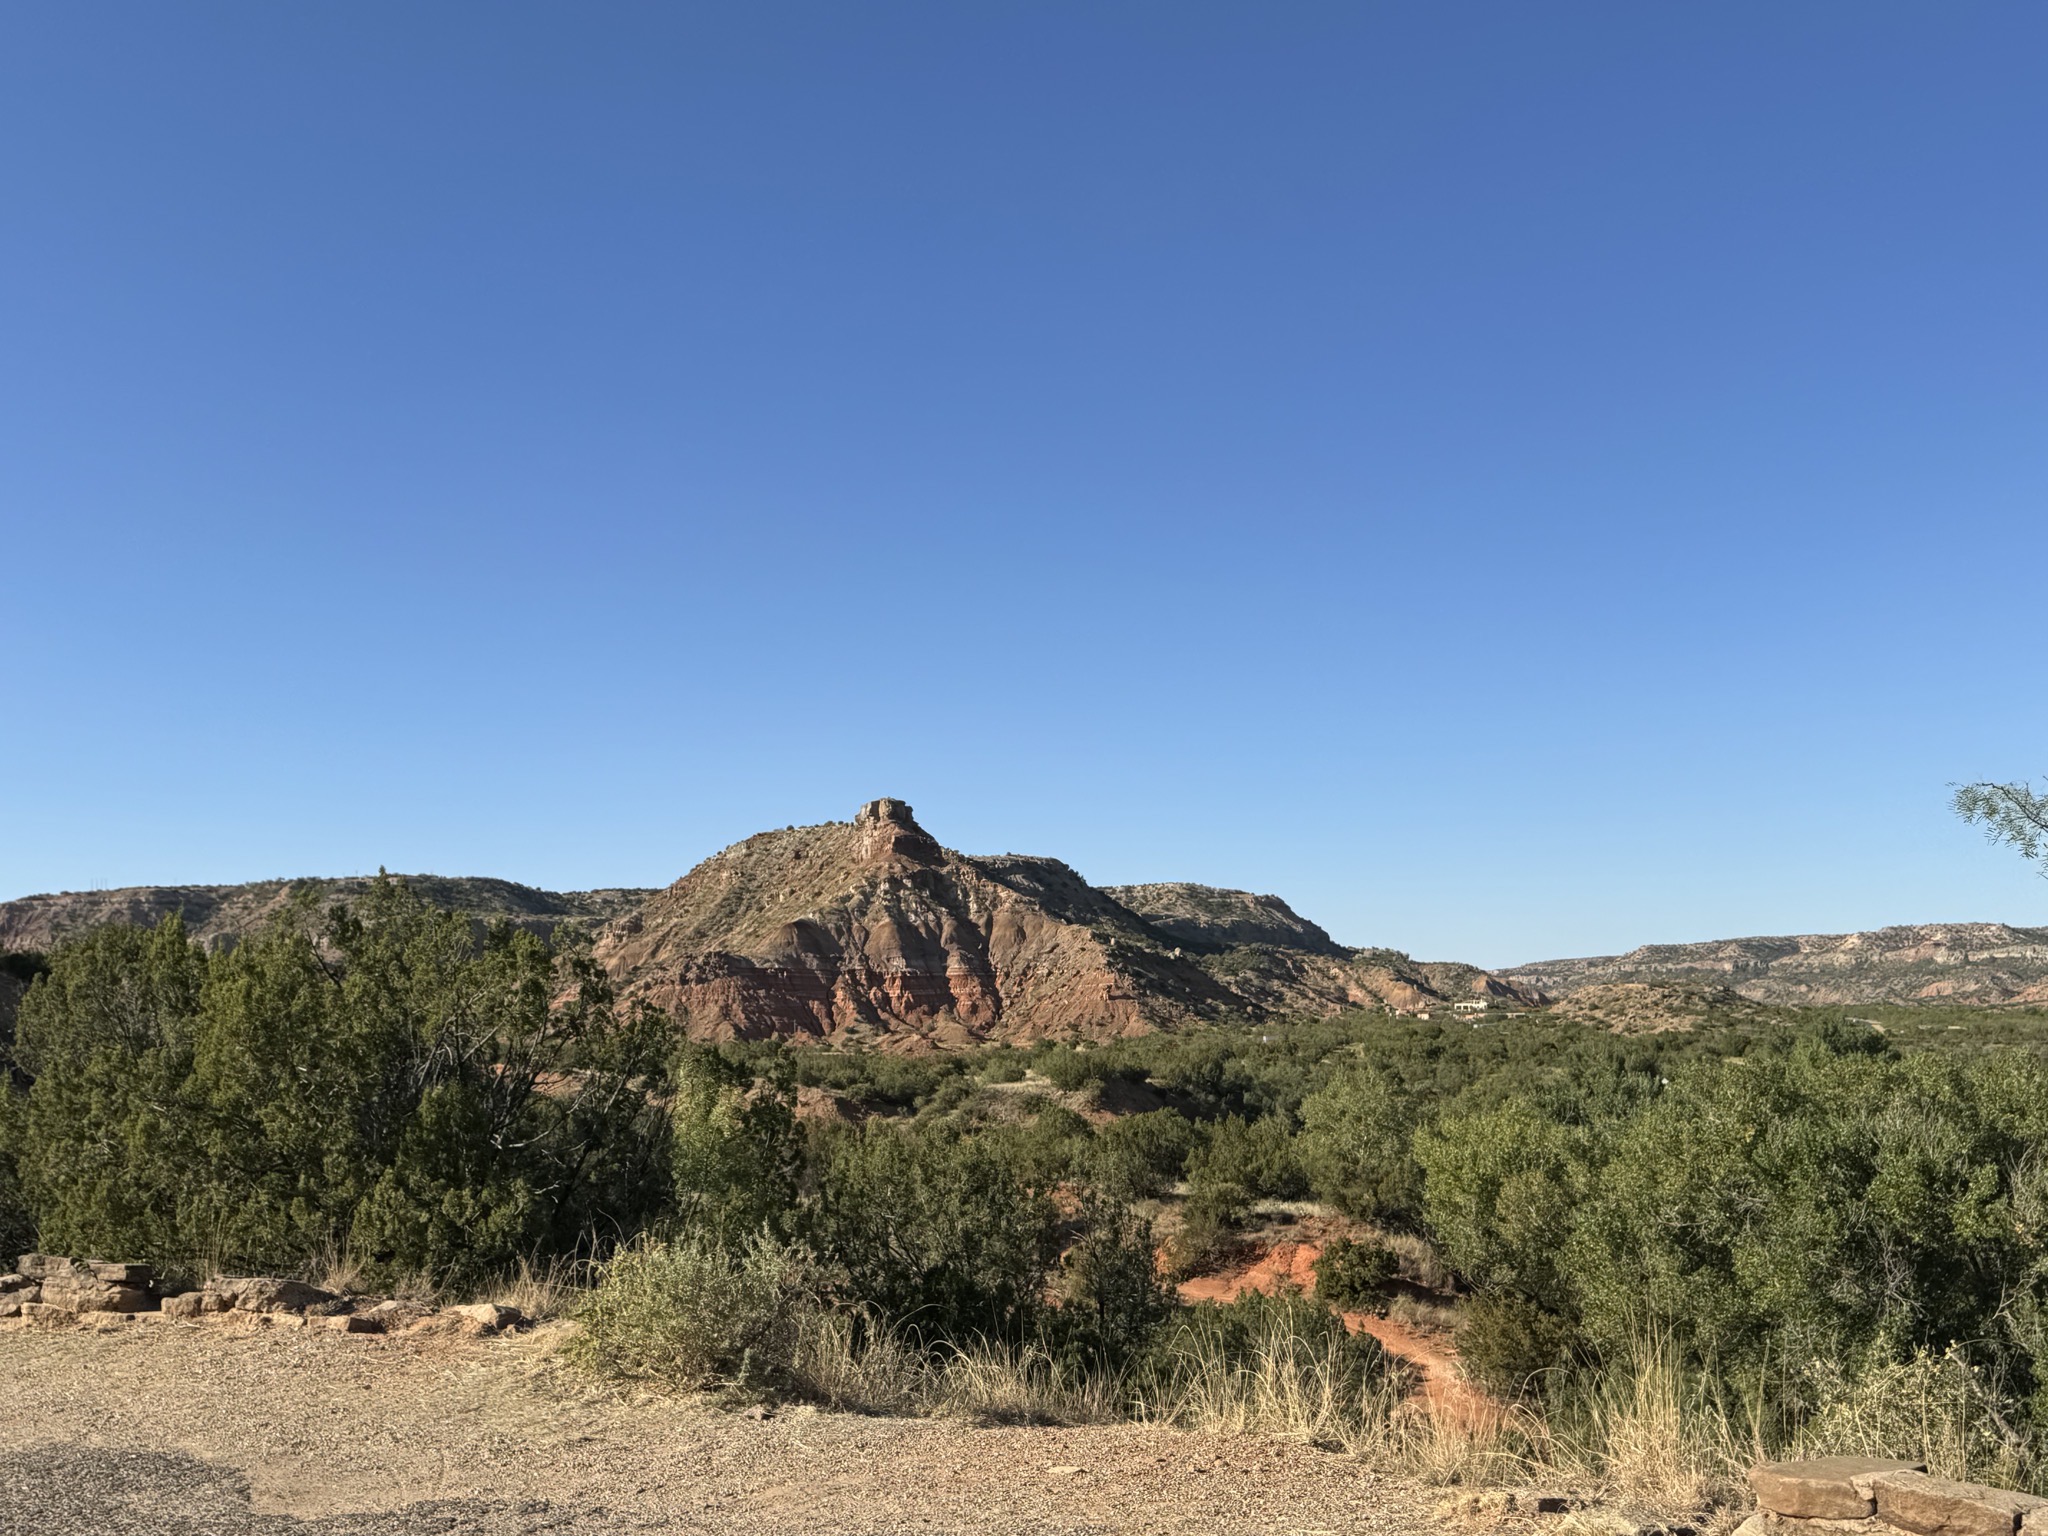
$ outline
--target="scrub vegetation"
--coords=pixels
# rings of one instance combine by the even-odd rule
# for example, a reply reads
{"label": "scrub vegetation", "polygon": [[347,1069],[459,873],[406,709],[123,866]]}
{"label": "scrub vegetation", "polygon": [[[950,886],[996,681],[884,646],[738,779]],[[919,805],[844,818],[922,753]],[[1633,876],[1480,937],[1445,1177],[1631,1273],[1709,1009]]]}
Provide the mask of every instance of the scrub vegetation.
{"label": "scrub vegetation", "polygon": [[[654,1009],[620,1006],[572,929],[549,940],[430,909],[392,880],[343,908],[295,907],[253,940],[210,954],[180,928],[105,928],[29,964],[0,1107],[0,1234],[19,1247],[152,1261],[173,1274],[265,1269],[441,1292],[522,1286],[580,1320],[577,1357],[603,1375],[749,1400],[789,1396],[868,1411],[1073,1422],[1117,1417],[1287,1435],[1399,1459],[1448,1480],[1556,1469],[1705,1502],[1755,1455],[1829,1449],[1925,1455],[1940,1469],[2039,1488],[2048,1400],[2048,1018],[2035,1011],[1744,1009],[1663,1034],[1621,1035],[1545,1015],[1428,1021],[1380,1014],[1204,1027],[1088,1046],[1055,1042],[907,1056],[768,1042],[691,1045]],[[1451,1423],[1413,1408],[1414,1375],[1337,1315],[1375,1312],[1452,1331],[1464,1368],[1500,1410],[1482,1422]],[[1323,1223],[1313,1287],[1190,1306],[1173,1282],[1226,1267],[1281,1218]]]}

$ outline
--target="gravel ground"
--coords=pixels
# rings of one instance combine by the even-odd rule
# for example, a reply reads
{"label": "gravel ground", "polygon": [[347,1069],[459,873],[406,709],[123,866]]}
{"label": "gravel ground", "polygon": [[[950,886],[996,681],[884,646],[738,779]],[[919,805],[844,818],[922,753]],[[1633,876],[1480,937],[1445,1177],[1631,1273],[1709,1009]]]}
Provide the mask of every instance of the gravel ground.
{"label": "gravel ground", "polygon": [[1079,1428],[979,1427],[951,1421],[883,1419],[797,1408],[754,1419],[696,1399],[630,1395],[592,1386],[559,1362],[548,1330],[497,1340],[379,1338],[156,1321],[106,1332],[0,1329],[0,1536],[511,1536],[516,1533],[692,1532],[731,1536],[974,1532],[974,1536],[1186,1536],[1199,1532],[1409,1536],[1444,1530],[1439,1492],[1374,1474],[1348,1458],[1300,1445],[1117,1425]]}

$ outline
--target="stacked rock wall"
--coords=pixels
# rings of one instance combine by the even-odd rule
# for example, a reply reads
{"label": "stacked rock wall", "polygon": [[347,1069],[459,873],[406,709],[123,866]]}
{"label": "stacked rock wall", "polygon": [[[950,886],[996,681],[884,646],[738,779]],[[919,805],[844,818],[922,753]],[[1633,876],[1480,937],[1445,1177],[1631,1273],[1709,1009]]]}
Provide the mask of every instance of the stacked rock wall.
{"label": "stacked rock wall", "polygon": [[338,1295],[298,1281],[276,1276],[214,1276],[200,1289],[160,1289],[150,1265],[75,1259],[32,1253],[21,1256],[15,1272],[0,1274],[0,1319],[14,1326],[122,1325],[136,1321],[235,1319],[261,1326],[302,1327],[316,1325],[343,1333],[387,1333],[426,1328],[493,1334],[525,1324],[517,1309],[488,1302],[437,1308],[394,1299]]}
{"label": "stacked rock wall", "polygon": [[2018,1492],[1930,1476],[1923,1463],[1858,1457],[1834,1457],[1760,1465],[1749,1474],[1759,1507],[1737,1536],[1831,1536],[1835,1533],[1865,1533],[1872,1536],[2048,1536],[2048,1501]]}

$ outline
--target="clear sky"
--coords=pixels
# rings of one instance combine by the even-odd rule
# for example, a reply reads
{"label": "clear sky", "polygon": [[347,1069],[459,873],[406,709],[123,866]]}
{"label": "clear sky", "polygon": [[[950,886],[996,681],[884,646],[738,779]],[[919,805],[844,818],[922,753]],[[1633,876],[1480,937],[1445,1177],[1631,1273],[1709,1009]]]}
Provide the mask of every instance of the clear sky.
{"label": "clear sky", "polygon": [[0,47],[0,776],[0,893],[392,869],[495,874],[552,887],[658,883],[761,827],[845,818],[868,797],[900,795],[949,846],[1060,855],[1098,883],[1186,878],[1280,892],[1343,939],[1495,964],[1663,941],[1964,918],[2048,923],[2048,885],[1947,813],[1950,781],[2048,772],[2042,597],[2048,478],[2048,6],[2025,3],[1414,4],[172,4],[16,6]]}

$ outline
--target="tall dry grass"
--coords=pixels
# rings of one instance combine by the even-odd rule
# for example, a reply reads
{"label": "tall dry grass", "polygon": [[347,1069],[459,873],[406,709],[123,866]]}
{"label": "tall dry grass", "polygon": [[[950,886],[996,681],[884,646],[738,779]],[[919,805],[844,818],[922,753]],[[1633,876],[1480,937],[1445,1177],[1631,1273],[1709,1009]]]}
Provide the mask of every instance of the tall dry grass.
{"label": "tall dry grass", "polygon": [[831,1406],[875,1413],[924,1416],[959,1416],[982,1422],[1070,1424],[1104,1422],[1121,1416],[1121,1380],[1115,1375],[1079,1370],[1039,1348],[981,1340],[961,1349],[932,1350],[872,1318],[813,1307],[803,1311],[793,1363],[791,1384],[799,1393]]}
{"label": "tall dry grass", "polygon": [[539,1261],[523,1256],[515,1269],[485,1288],[479,1299],[514,1308],[531,1321],[547,1321],[569,1316],[577,1309],[593,1283],[594,1266],[589,1261],[558,1255]]}
{"label": "tall dry grass", "polygon": [[1298,1326],[1298,1314],[1276,1307],[1254,1321],[1248,1337],[1240,1342],[1200,1328],[1180,1328],[1134,1373],[1128,1392],[1132,1415],[1143,1420],[1213,1433],[1275,1436],[1326,1445],[1363,1455],[1385,1447],[1411,1384],[1405,1371],[1363,1369],[1355,1347],[1338,1332],[1305,1333]]}

